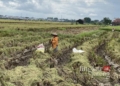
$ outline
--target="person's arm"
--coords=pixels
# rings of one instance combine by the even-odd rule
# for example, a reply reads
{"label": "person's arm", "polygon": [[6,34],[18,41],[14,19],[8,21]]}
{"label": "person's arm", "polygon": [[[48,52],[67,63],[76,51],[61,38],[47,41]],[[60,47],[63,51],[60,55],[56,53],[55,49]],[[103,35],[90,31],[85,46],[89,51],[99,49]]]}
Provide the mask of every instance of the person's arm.
{"label": "person's arm", "polygon": [[58,38],[54,38],[52,41],[53,44],[56,44],[58,40]]}
{"label": "person's arm", "polygon": [[55,44],[56,43],[56,39],[53,39],[52,42],[52,44]]}

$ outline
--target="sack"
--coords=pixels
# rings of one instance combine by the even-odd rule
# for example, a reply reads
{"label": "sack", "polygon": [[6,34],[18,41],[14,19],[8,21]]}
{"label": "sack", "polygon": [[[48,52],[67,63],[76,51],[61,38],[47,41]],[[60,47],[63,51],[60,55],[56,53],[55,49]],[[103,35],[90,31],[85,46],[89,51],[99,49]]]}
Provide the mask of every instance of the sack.
{"label": "sack", "polygon": [[40,44],[37,46],[37,50],[35,51],[40,52],[44,53],[45,51],[45,46],[42,44],[44,43]]}
{"label": "sack", "polygon": [[82,50],[78,50],[75,48],[74,47],[72,51],[74,52],[72,53],[81,53],[86,52]]}

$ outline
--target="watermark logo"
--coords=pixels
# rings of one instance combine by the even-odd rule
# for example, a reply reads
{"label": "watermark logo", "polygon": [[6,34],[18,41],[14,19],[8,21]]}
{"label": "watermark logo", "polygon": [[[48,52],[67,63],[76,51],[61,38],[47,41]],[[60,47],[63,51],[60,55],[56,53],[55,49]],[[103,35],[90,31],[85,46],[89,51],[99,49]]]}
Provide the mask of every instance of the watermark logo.
{"label": "watermark logo", "polygon": [[91,73],[92,72],[91,68],[83,66],[80,66],[80,72],[84,72]]}
{"label": "watermark logo", "polygon": [[[97,69],[92,69],[88,67],[82,66],[80,66],[80,72],[85,72],[93,76],[105,76],[110,77],[110,72],[109,74],[110,68],[110,66],[106,66],[100,67]],[[99,72],[102,71],[104,72]]]}
{"label": "watermark logo", "polygon": [[[91,75],[91,77],[102,77],[106,78],[107,81],[111,76],[110,71],[110,66],[107,66],[99,67],[95,69],[89,68],[90,67],[80,66],[80,71],[79,69],[80,73],[86,73]],[[113,76],[117,79],[119,79],[120,77],[120,75],[115,73],[114,75],[116,76]],[[120,66],[117,70],[119,71],[120,74]]]}

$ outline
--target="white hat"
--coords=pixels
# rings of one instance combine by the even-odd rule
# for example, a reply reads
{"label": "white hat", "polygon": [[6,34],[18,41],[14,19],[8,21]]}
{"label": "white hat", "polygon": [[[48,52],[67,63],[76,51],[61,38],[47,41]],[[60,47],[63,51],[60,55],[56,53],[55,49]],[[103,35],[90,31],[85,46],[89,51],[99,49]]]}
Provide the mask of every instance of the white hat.
{"label": "white hat", "polygon": [[59,35],[56,33],[52,33],[52,35]]}

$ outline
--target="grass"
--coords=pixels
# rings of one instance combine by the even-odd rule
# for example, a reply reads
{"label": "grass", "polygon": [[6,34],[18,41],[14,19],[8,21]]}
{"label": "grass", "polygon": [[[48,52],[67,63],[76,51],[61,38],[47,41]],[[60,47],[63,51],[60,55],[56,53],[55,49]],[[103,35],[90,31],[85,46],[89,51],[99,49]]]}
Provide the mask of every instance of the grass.
{"label": "grass", "polygon": [[[7,27],[3,27],[7,29],[9,26],[9,29],[14,29],[27,30],[34,29],[32,30],[36,29],[34,30],[44,29],[57,28],[76,28],[89,27],[94,27],[94,25],[53,25],[55,24],[50,25],[44,24],[46,25],[41,25],[39,24],[35,25],[27,24],[29,25],[25,24],[23,25],[22,23],[21,25],[19,24],[12,25],[8,24],[3,24],[0,26],[5,26]],[[95,27],[100,27],[98,26],[97,26]]]}
{"label": "grass", "polygon": [[[70,53],[70,57],[69,55],[70,61],[68,62],[60,65],[53,68],[50,68],[50,64],[51,64],[49,60],[52,58],[52,48],[50,48],[50,53],[45,53],[33,52],[32,58],[30,58],[30,61],[28,65],[24,66],[18,66],[10,70],[6,70],[3,66],[5,65],[2,63],[6,62],[5,60],[1,60],[0,69],[5,69],[1,71],[0,76],[2,76],[3,77],[2,82],[6,86],[16,86],[15,83],[18,84],[22,84],[22,86],[36,86],[33,84],[39,83],[44,85],[46,83],[50,85],[48,86],[82,86],[80,81],[76,82],[74,77],[76,77],[84,81],[84,76],[88,78],[86,84],[88,83],[89,86],[89,78],[92,76],[86,76],[86,73],[80,73],[79,67],[80,65],[91,68],[93,70],[95,69],[89,60],[90,55],[93,60],[94,58],[96,63],[104,64],[105,62],[101,57],[96,54],[94,50],[95,50],[96,46],[97,46],[105,40],[108,41],[107,46],[106,44],[106,49],[110,49],[106,52],[112,52],[114,55],[119,57],[119,50],[120,52],[119,45],[120,41],[119,36],[120,38],[119,32],[109,32],[106,30],[110,30],[113,28],[108,26],[106,27],[102,27],[101,29],[97,30],[93,29],[101,26],[87,25],[72,25],[68,23],[54,22],[48,22],[24,21],[3,20],[0,20],[0,27],[5,27],[0,29],[0,53],[2,57],[6,57],[11,59],[10,55],[19,51],[20,52],[22,53],[25,49],[34,47],[41,43],[47,43],[50,38],[51,40],[51,36],[50,33],[55,31],[62,31],[65,33],[59,33],[59,44],[58,49],[59,47],[59,54],[57,55],[61,54],[62,56],[63,51],[68,49],[76,44],[79,45],[75,48],[84,50],[85,52],[81,54],[78,54]],[[99,74],[100,76],[105,75],[100,71],[96,71],[98,72],[93,72],[93,76],[95,76]],[[73,34],[73,31],[81,29],[84,31],[76,34]],[[74,75],[75,73],[73,66],[77,66],[76,71],[77,76]],[[71,31],[71,34],[67,34],[68,30]],[[115,28],[119,29],[119,26]],[[92,31],[87,31],[90,29]],[[64,56],[60,58],[65,58]],[[86,28],[88,28],[87,30],[86,32]]]}
{"label": "grass", "polygon": [[120,26],[104,26],[106,27],[101,27],[100,29],[109,31],[113,31],[112,30],[114,27],[115,31],[120,31]]}

